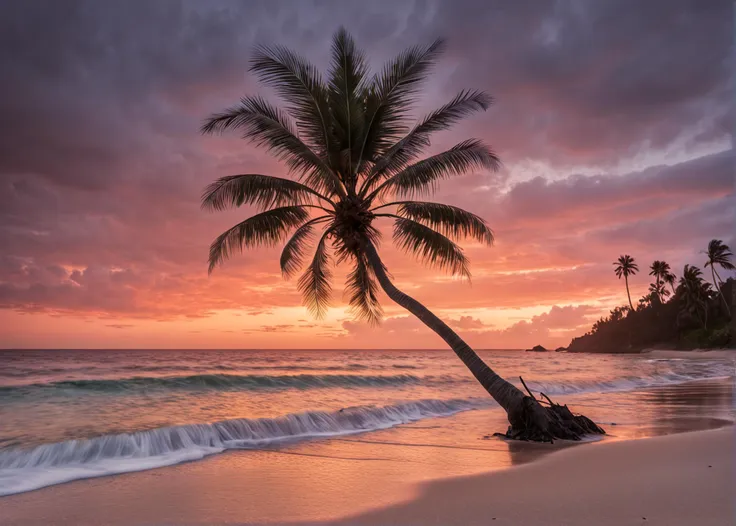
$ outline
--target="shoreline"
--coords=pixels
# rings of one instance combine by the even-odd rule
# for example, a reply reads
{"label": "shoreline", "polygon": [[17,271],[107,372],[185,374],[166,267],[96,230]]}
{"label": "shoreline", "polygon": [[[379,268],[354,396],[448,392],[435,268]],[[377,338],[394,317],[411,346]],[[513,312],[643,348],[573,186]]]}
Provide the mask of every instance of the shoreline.
{"label": "shoreline", "polygon": [[333,526],[399,524],[407,526],[432,524],[485,525],[491,521],[495,524],[546,526],[657,524],[672,526],[697,524],[714,526],[733,523],[736,518],[736,508],[731,500],[736,491],[733,469],[735,456],[736,427],[732,424],[718,429],[688,432],[649,438],[615,441],[594,442],[578,447],[561,449],[529,463],[486,474],[432,481],[422,485],[417,496],[408,502],[324,523]]}
{"label": "shoreline", "polygon": [[[590,464],[589,460],[579,460],[578,453],[619,444],[635,444],[659,439],[646,437],[664,433],[664,438],[695,434],[702,430],[732,426],[733,379],[708,382],[699,380],[639,390],[612,393],[613,399],[652,410],[638,414],[635,422],[613,418],[610,425],[602,424],[611,435],[602,440],[584,444],[559,441],[553,445],[482,439],[486,428],[499,428],[505,418],[493,408],[464,412],[430,422],[408,424],[360,436],[302,442],[279,449],[232,450],[195,462],[188,462],[165,468],[78,481],[0,498],[5,524],[20,525],[44,523],[84,525],[177,524],[294,524],[295,519],[311,524],[474,524],[473,517],[455,523],[449,515],[439,523],[421,509],[414,509],[418,522],[374,518],[418,502],[433,486],[474,481],[460,493],[477,496],[480,501],[465,503],[480,518],[488,519],[487,504],[494,501],[498,477],[544,465],[561,455],[572,455],[572,462],[547,483],[537,472],[518,485],[515,500],[544,498],[549,488],[568,483],[599,486],[612,474],[648,465],[652,458],[636,454],[634,468],[627,468],[625,461],[615,462],[600,473],[569,474],[565,470]],[[570,407],[601,408],[597,398],[607,393],[575,395]],[[686,468],[687,453],[670,455],[672,469]],[[667,476],[687,486],[691,474],[687,472]],[[577,524],[544,520],[535,522],[512,521],[505,524]],[[477,494],[488,486],[487,477],[495,480],[485,494]],[[701,448],[714,452],[717,448],[706,444]],[[447,497],[440,495],[431,498],[439,502]],[[586,524],[607,524],[593,519]],[[623,520],[612,524],[630,524]]]}
{"label": "shoreline", "polygon": [[640,354],[656,358],[662,358],[667,359],[676,358],[699,359],[736,359],[736,349],[699,349],[685,350],[663,349],[643,349]]}
{"label": "shoreline", "polygon": [[[185,525],[237,524],[242,525],[279,524],[291,526],[367,526],[484,525],[491,524],[530,526],[611,526],[652,524],[666,526],[721,526],[736,518],[736,508],[729,502],[736,490],[733,468],[736,457],[736,422],[721,420],[723,426],[643,438],[620,438],[616,436],[583,443],[557,442],[553,446],[533,443],[510,442],[528,460],[470,475],[437,476],[402,487],[389,504],[376,501],[369,507],[319,518],[248,521],[241,502],[255,487],[239,485],[239,479],[252,461],[234,451],[199,462],[188,462],[169,468],[80,481],[1,498],[0,503],[7,526],[44,523],[86,525],[158,524]],[[355,490],[348,495],[353,508],[367,496]],[[192,491],[199,494],[188,504],[180,499],[193,497]],[[320,477],[319,473],[310,471],[309,476]],[[194,503],[196,513],[186,508]],[[374,490],[379,480],[372,478]]]}

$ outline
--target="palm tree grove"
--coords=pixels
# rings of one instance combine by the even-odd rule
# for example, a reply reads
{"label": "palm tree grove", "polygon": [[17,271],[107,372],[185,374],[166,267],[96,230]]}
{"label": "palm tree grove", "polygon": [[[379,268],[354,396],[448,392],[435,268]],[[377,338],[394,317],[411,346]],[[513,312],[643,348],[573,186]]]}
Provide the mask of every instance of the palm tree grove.
{"label": "palm tree grove", "polygon": [[250,71],[285,100],[284,110],[259,97],[245,96],[238,104],[208,118],[202,128],[203,134],[235,130],[285,163],[297,180],[250,173],[222,177],[206,188],[201,206],[212,211],[252,204],[262,210],[221,234],[210,246],[209,261],[210,271],[240,249],[285,242],[280,261],[283,276],[289,279],[305,267],[296,284],[307,307],[317,317],[323,315],[330,302],[332,269],[335,264],[350,265],[345,287],[354,316],[375,324],[382,319],[378,288],[441,337],[506,413],[511,425],[507,437],[533,440],[578,439],[585,433],[604,433],[593,421],[550,402],[545,406],[494,372],[445,322],[394,284],[380,256],[381,222],[393,223],[392,241],[401,249],[429,265],[456,275],[470,277],[469,262],[457,241],[466,238],[491,246],[494,233],[481,217],[454,206],[416,199],[432,194],[439,182],[478,168],[496,170],[501,162],[491,148],[477,139],[464,140],[446,151],[422,158],[432,134],[447,129],[466,116],[487,110],[493,99],[482,91],[464,90],[412,126],[407,125],[421,86],[444,48],[442,40],[406,50],[373,75],[369,72],[366,57],[344,29],[333,35],[330,70],[323,76],[310,62],[281,46],[257,48]]}
{"label": "palm tree grove", "polygon": [[670,348],[715,348],[726,347],[731,344],[732,324],[731,304],[734,300],[736,281],[732,278],[722,280],[716,267],[728,271],[734,270],[731,250],[722,240],[712,239],[703,253],[707,256],[702,268],[710,270],[712,283],[708,282],[702,269],[694,264],[685,264],[679,278],[672,272],[669,263],[657,259],[651,264],[649,274],[655,281],[649,285],[648,293],[641,298],[634,309],[629,289],[629,278],[637,273],[638,267],[633,257],[623,254],[614,263],[614,271],[618,278],[624,277],[625,281],[628,306],[616,307],[608,316],[597,321],[590,332],[572,341],[569,350],[575,352],[637,352],[649,347],[664,346]]}

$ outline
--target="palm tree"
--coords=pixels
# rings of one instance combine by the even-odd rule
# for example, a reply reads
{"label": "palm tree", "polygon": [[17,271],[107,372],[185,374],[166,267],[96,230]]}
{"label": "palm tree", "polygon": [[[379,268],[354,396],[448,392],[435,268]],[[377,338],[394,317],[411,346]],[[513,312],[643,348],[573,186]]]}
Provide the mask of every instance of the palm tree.
{"label": "palm tree", "polygon": [[679,283],[678,290],[682,303],[682,307],[685,312],[698,318],[704,329],[707,329],[707,325],[708,311],[707,304],[710,293],[710,286],[707,282],[703,280],[701,270],[697,267],[686,264],[683,270],[683,274]]}
{"label": "palm tree", "polygon": [[236,251],[260,245],[275,245],[288,237],[280,259],[282,274],[288,279],[303,267],[310,243],[316,242],[316,248],[297,284],[306,306],[316,317],[323,316],[331,301],[332,260],[352,266],[345,285],[354,315],[375,324],[383,317],[377,289],[379,285],[390,298],[416,316],[447,343],[487,391],[507,413],[514,436],[546,440],[577,437],[586,432],[603,432],[583,416],[572,425],[559,413],[561,406],[546,408],[494,372],[445,322],[394,285],[377,249],[382,235],[376,223],[386,219],[393,221],[393,243],[428,264],[461,276],[470,276],[468,258],[455,241],[466,237],[491,246],[494,234],[481,217],[451,205],[413,199],[433,192],[440,181],[473,170],[497,170],[501,162],[495,153],[479,139],[462,141],[448,150],[420,159],[434,132],[448,129],[465,116],[488,109],[493,99],[482,91],[463,91],[412,126],[408,126],[409,112],[427,75],[445,46],[441,40],[404,51],[375,75],[369,74],[366,58],[343,28],[333,36],[330,67],[325,79],[315,66],[290,50],[280,46],[257,48],[249,70],[286,100],[286,110],[279,109],[260,97],[246,96],[237,105],[209,117],[201,127],[204,134],[234,129],[284,162],[298,180],[255,174],[224,176],[206,188],[202,198],[203,209],[218,210],[241,205],[254,205],[262,210],[222,233],[209,247],[209,272]]}
{"label": "palm tree", "polygon": [[715,239],[710,241],[706,252],[708,259],[705,264],[705,267],[711,266],[713,283],[716,290],[720,296],[723,302],[729,317],[731,316],[729,305],[722,292],[721,287],[722,281],[715,268],[718,265],[727,270],[734,270],[735,266],[731,263],[730,259],[733,255],[728,246],[720,240]]}
{"label": "palm tree", "polygon": [[625,280],[627,295],[630,307],[632,312],[634,311],[633,304],[632,304],[629,290],[628,277],[630,275],[634,275],[639,271],[638,266],[630,255],[622,255],[613,264],[615,267],[615,273],[619,279],[623,276]]}
{"label": "palm tree", "polygon": [[655,282],[652,289],[650,286],[650,291],[656,294],[661,303],[663,297],[665,297],[670,294],[663,286],[665,277],[670,273],[670,268],[669,264],[663,261],[657,260],[651,264],[649,275],[655,277]]}
{"label": "palm tree", "polygon": [[663,281],[669,285],[671,285],[670,286],[672,290],[672,294],[674,295],[676,291],[675,286],[676,281],[676,277],[673,273],[668,271],[663,277]]}
{"label": "palm tree", "polygon": [[648,296],[652,298],[657,300],[657,302],[662,303],[663,299],[670,295],[670,291],[665,288],[664,283],[653,283],[649,285],[649,292]]}

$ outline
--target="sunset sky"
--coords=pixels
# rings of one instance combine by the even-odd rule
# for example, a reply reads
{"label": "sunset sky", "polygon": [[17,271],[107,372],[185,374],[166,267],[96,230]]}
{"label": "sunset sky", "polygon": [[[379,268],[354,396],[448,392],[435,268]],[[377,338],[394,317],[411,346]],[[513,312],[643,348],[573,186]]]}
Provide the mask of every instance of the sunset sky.
{"label": "sunset sky", "polygon": [[26,1],[0,3],[0,186],[0,348],[441,348],[441,340],[384,297],[385,322],[376,329],[351,320],[341,294],[344,273],[336,272],[334,306],[324,320],[313,320],[302,305],[294,282],[281,279],[277,248],[246,252],[207,276],[207,250],[212,238],[253,211],[248,208],[214,215],[199,210],[201,189],[217,177],[239,173],[287,174],[277,162],[234,135],[202,137],[197,130],[206,116],[235,103],[242,94],[261,93],[270,97],[246,71],[255,44],[285,44],[326,68],[331,34],[343,24],[369,54],[374,69],[408,46],[446,37],[448,49],[427,86],[417,117],[447,101],[461,88],[484,89],[496,98],[491,109],[436,137],[431,152],[473,136],[490,143],[505,163],[500,173],[475,172],[443,183],[434,200],[459,205],[486,218],[498,238],[493,249],[465,243],[474,276],[471,284],[425,268],[384,241],[381,252],[397,284],[436,312],[478,349],[565,345],[609,309],[626,302],[625,285],[614,276],[612,262],[623,252],[635,257],[643,271],[631,280],[632,296],[639,297],[648,287],[647,267],[655,258],[667,260],[678,275],[686,262],[703,267],[706,242],[718,237],[735,249],[732,78],[733,9],[731,0],[655,1],[310,1],[216,2]]}

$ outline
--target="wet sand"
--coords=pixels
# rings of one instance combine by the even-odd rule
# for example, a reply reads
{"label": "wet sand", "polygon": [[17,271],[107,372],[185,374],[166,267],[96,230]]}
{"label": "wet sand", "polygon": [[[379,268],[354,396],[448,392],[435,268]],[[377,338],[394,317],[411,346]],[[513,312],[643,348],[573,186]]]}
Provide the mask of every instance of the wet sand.
{"label": "wet sand", "polygon": [[564,450],[533,463],[489,475],[437,482],[427,485],[418,498],[408,503],[330,523],[336,525],[486,525],[491,524],[523,526],[656,525],[676,526],[681,525],[720,526],[736,523],[734,469],[736,436],[731,426],[723,429],[680,434],[641,440],[608,443]]}

